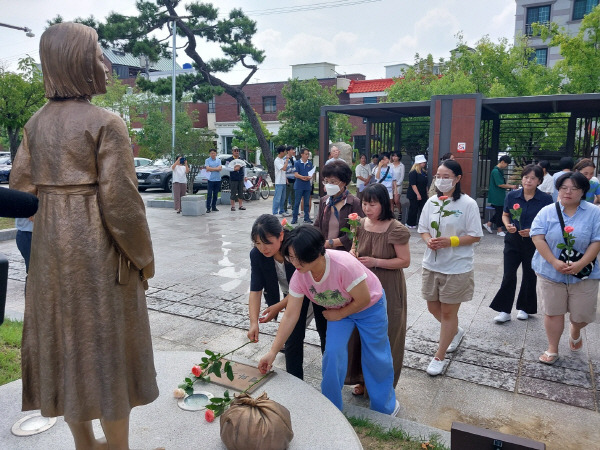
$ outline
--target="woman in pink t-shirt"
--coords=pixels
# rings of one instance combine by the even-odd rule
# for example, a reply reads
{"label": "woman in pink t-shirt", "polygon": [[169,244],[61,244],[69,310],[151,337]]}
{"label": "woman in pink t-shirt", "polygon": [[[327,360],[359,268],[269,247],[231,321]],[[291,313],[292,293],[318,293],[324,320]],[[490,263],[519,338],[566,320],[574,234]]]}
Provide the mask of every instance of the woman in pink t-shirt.
{"label": "woman in pink t-shirt", "polygon": [[348,355],[348,341],[355,327],[359,330],[362,345],[361,350],[363,375],[371,400],[371,409],[387,414],[395,415],[399,409],[393,386],[394,371],[387,329],[386,299],[381,284],[375,275],[349,253],[324,249],[324,238],[317,228],[310,226],[300,226],[290,232],[285,238],[280,251],[297,269],[290,281],[287,306],[271,349],[260,361],[258,367],[263,374],[269,371],[278,352],[296,326],[305,294],[313,302],[326,308],[323,314],[328,322],[325,351],[322,362],[322,393],[342,411],[343,404],[341,392],[346,374]]}

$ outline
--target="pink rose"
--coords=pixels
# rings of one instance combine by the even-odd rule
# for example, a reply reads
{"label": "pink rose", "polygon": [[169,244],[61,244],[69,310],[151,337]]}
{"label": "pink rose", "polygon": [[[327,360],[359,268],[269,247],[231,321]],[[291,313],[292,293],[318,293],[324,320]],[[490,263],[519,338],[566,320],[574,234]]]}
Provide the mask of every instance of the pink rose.
{"label": "pink rose", "polygon": [[359,215],[356,213],[352,213],[348,215],[348,219],[351,220],[357,220],[359,219]]}
{"label": "pink rose", "polygon": [[191,371],[194,376],[199,377],[202,375],[202,370],[200,366],[196,365],[194,365]]}
{"label": "pink rose", "polygon": [[564,229],[565,232],[568,233],[572,233],[574,231],[574,227],[570,226],[566,226]]}
{"label": "pink rose", "polygon": [[520,204],[516,203],[513,205],[513,209],[516,210],[518,210],[520,208]]}
{"label": "pink rose", "polygon": [[215,417],[214,411],[207,409],[205,413],[205,420],[210,423],[214,421]]}
{"label": "pink rose", "polygon": [[284,228],[287,224],[287,219],[285,218],[284,217],[281,221],[282,228],[283,226]]}
{"label": "pink rose", "polygon": [[448,196],[440,196],[439,199],[440,201],[444,201],[448,199]]}
{"label": "pink rose", "polygon": [[185,397],[185,392],[183,389],[179,388],[178,388],[176,389],[175,389],[173,394],[174,398],[179,399]]}

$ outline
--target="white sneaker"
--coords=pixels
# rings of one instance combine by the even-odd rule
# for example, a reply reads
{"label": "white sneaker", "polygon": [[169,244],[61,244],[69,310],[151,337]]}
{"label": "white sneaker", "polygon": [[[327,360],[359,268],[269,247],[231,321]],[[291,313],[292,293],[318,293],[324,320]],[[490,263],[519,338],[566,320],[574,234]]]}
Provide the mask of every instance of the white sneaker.
{"label": "white sneaker", "polygon": [[527,313],[521,310],[519,310],[517,315],[517,319],[522,320],[527,320],[529,316]]}
{"label": "white sneaker", "polygon": [[491,234],[493,234],[493,232],[490,226],[486,223],[483,224],[483,228],[484,228]]}
{"label": "white sneaker", "polygon": [[290,217],[290,214],[286,212],[284,212],[280,214],[280,217],[284,218],[286,217]]}
{"label": "white sneaker", "polygon": [[436,357],[434,357],[428,366],[429,367],[425,370],[429,375],[434,376],[438,375],[442,373],[445,365],[445,360],[440,360]]}
{"label": "white sneaker", "polygon": [[506,235],[506,233],[502,231],[500,232],[498,232],[497,235],[501,237],[507,236]]}
{"label": "white sneaker", "polygon": [[462,329],[459,325],[458,330],[451,343],[446,351],[446,353],[451,353],[455,351],[460,344],[465,334],[465,330],[463,329]]}
{"label": "white sneaker", "polygon": [[392,417],[396,417],[397,415],[400,410],[400,404],[398,400],[396,399],[395,403],[395,407],[394,410],[391,415]]}
{"label": "white sneaker", "polygon": [[503,312],[500,312],[493,320],[497,323],[504,323],[511,320],[511,315],[507,313]]}

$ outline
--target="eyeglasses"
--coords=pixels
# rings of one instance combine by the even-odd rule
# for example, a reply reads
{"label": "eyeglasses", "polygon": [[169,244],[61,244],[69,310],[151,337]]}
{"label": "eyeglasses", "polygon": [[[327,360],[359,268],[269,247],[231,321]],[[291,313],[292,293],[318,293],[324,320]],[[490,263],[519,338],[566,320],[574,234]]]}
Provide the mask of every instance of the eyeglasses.
{"label": "eyeglasses", "polygon": [[284,257],[284,259],[288,262],[293,264],[295,263],[299,263],[301,262],[298,258],[294,256],[288,256],[290,255]]}
{"label": "eyeglasses", "polygon": [[329,180],[327,179],[323,179],[322,182],[323,185],[330,184],[338,185],[342,184],[342,182],[338,180],[338,181]]}
{"label": "eyeglasses", "polygon": [[581,188],[577,187],[570,187],[562,186],[558,189],[562,192],[573,192],[582,190]]}

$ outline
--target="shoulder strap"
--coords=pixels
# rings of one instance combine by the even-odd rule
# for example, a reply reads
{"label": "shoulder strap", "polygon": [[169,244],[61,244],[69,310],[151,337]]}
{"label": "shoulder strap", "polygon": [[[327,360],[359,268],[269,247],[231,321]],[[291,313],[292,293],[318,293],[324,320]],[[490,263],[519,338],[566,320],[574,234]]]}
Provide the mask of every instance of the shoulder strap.
{"label": "shoulder strap", "polygon": [[378,181],[378,183],[382,183],[386,178],[390,170],[390,167],[389,164],[385,173],[382,178]]}
{"label": "shoulder strap", "polygon": [[559,219],[561,226],[561,234],[566,245],[567,241],[566,238],[564,236],[564,231],[565,225],[564,220],[561,209],[560,208],[559,201],[555,202],[555,205]]}

